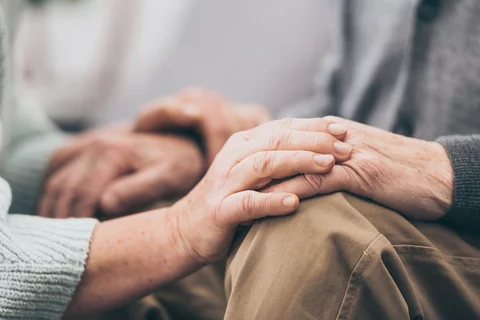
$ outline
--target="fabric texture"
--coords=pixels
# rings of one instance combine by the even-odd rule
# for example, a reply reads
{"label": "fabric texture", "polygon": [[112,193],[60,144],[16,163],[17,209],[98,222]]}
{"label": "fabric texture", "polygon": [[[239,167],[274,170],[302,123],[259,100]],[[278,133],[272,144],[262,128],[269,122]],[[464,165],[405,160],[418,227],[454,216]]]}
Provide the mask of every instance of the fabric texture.
{"label": "fabric texture", "polygon": [[377,204],[341,192],[326,196],[320,196],[303,202],[295,214],[286,217],[267,219],[254,225],[250,231],[239,238],[229,259],[225,283],[228,300],[225,320],[293,319],[298,320],[329,319],[355,320],[370,319],[480,319],[479,293],[476,287],[480,278],[480,237],[471,235],[460,235],[443,225],[409,221],[399,214]]}
{"label": "fabric texture", "polygon": [[455,180],[454,198],[455,200],[451,209],[446,215],[445,220],[460,225],[470,225],[476,229],[480,228],[480,164],[480,135],[474,136],[448,136],[437,140],[444,146],[448,153],[454,170]]}
{"label": "fabric texture", "polygon": [[210,265],[203,268],[193,274],[172,283],[164,286],[154,293],[144,298],[133,303],[101,314],[86,316],[74,320],[176,320],[180,319],[197,320],[223,320],[226,306],[226,299],[224,290],[223,281],[225,274],[224,261],[221,268],[214,265]]}
{"label": "fabric texture", "polygon": [[316,79],[315,92],[310,99],[282,110],[277,116],[316,117],[331,114],[361,122],[401,134],[431,141],[437,140],[445,146],[453,165],[456,187],[452,208],[448,214],[447,221],[469,228],[479,228],[480,200],[479,184],[480,160],[480,119],[477,115],[480,111],[480,43],[478,39],[480,32],[480,2],[472,0],[358,0],[354,1],[330,1],[331,24],[326,29],[332,29],[332,43],[325,57],[321,60]]}
{"label": "fabric texture", "polygon": [[[93,219],[77,219],[55,220],[25,215],[11,214],[12,192],[9,184],[1,177],[0,180],[0,319],[60,319],[67,308],[81,279],[86,263],[91,236],[97,221]],[[2,127],[2,152],[1,175],[7,178],[14,188],[16,209],[25,209],[29,213],[34,213],[35,205],[41,186],[46,165],[53,150],[65,139],[39,110],[32,105],[23,105],[14,100],[14,88],[8,72],[9,66],[9,51],[7,46],[6,31],[2,26],[0,38],[1,66],[0,78],[2,83],[1,123]],[[4,23],[2,8],[10,9],[12,1],[0,1],[0,25]],[[9,21],[15,21],[13,12],[6,11]]]}
{"label": "fabric texture", "polygon": [[[476,287],[480,280],[480,236],[467,233],[460,234],[441,224],[407,220],[399,214],[377,204],[346,193],[336,193],[325,196],[319,196],[302,202],[296,213],[290,216],[265,219],[239,232],[229,256],[226,271],[210,266],[182,280],[163,287],[160,291],[130,305],[102,315],[81,318],[87,320],[120,320],[124,319],[149,320],[196,319],[256,320],[371,319],[439,319],[480,319],[479,293]],[[225,291],[218,287],[223,276],[225,280]]]}

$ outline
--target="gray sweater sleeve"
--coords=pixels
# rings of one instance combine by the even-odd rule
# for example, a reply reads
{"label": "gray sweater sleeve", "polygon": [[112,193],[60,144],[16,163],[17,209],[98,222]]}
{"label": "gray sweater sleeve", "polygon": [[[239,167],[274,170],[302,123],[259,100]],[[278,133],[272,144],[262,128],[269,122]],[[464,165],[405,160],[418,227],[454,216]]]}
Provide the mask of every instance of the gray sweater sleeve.
{"label": "gray sweater sleeve", "polygon": [[49,219],[24,215],[7,214],[11,195],[8,184],[0,178],[0,319],[60,319],[67,308],[80,281],[85,267],[91,236],[97,221],[93,219]]}
{"label": "gray sweater sleeve", "polygon": [[440,137],[437,141],[445,147],[450,158],[454,174],[454,188],[453,205],[445,217],[445,221],[461,227],[469,228],[480,229],[480,135],[470,135],[468,136],[448,136]]}
{"label": "gray sweater sleeve", "polygon": [[7,138],[7,144],[3,151],[3,161],[0,171],[1,176],[9,182],[13,192],[13,200],[11,210],[15,212],[20,212],[24,214],[36,214],[37,202],[42,190],[45,171],[49,161],[53,153],[61,144],[65,143],[67,136],[57,129],[54,125],[45,115],[40,108],[32,103],[24,101],[18,103],[12,99],[11,104],[4,106],[8,109],[7,115],[8,123],[5,123]]}
{"label": "gray sweater sleeve", "polygon": [[[10,183],[14,196],[11,210],[27,214],[34,214],[36,210],[36,204],[42,187],[45,169],[52,154],[67,137],[55,127],[42,110],[37,101],[30,99],[16,88],[11,72],[10,45],[13,41],[13,34],[19,19],[19,1],[12,1],[0,0],[0,91],[2,89],[1,109],[3,141],[1,143],[2,161],[0,169],[0,175]],[[6,27],[5,20],[9,23]],[[6,35],[11,35],[10,40]]]}
{"label": "gray sweater sleeve", "polygon": [[[0,319],[60,319],[67,308],[80,281],[85,267],[91,237],[97,221],[93,219],[78,219],[56,220],[24,215],[8,215],[12,199],[12,190],[4,178],[0,179]],[[1,97],[2,134],[2,161],[1,172],[12,184],[15,194],[15,212],[25,213],[24,209],[31,213],[35,211],[35,205],[42,183],[45,166],[53,151],[65,138],[51,123],[42,112],[31,103],[16,104],[12,82],[8,76],[8,51],[5,45],[3,22],[2,5],[11,4],[15,1],[0,1],[0,89],[3,89]],[[6,14],[11,19],[15,18],[10,14]]]}

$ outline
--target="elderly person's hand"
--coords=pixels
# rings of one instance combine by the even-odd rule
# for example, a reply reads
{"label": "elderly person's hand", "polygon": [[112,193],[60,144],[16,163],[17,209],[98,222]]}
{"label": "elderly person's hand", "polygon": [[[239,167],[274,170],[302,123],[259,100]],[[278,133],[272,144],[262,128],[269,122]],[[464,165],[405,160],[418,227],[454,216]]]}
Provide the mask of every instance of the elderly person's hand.
{"label": "elderly person's hand", "polygon": [[256,191],[264,187],[275,179],[283,179],[299,174],[324,174],[332,169],[335,161],[340,162],[349,159],[351,147],[334,137],[343,138],[345,131],[337,126],[331,126],[323,119],[286,119],[267,123],[253,129],[236,133],[231,137],[217,156],[205,176],[191,192],[169,209],[178,214],[175,222],[178,233],[176,247],[191,256],[193,260],[201,264],[212,262],[225,256],[237,226],[244,223],[267,216],[275,216],[287,214],[294,211],[298,205],[298,198],[295,192],[281,192],[263,193]]}
{"label": "elderly person's hand", "polygon": [[353,146],[353,150],[351,159],[334,167],[328,175],[307,174],[269,187],[264,191],[277,192],[293,192],[304,198],[319,194],[330,193],[336,191],[346,191],[375,201],[393,209],[412,219],[427,220],[437,220],[443,217],[452,204],[453,192],[453,173],[449,158],[441,144],[405,137],[362,124],[335,117],[325,117],[326,120],[344,125],[348,131],[345,141]]}
{"label": "elderly person's hand", "polygon": [[[95,229],[90,247],[89,258],[80,284],[69,307],[68,314],[74,314],[81,310],[95,311],[111,309],[145,295],[166,283],[177,280],[202,267],[225,257],[229,249],[238,225],[253,220],[270,216],[281,216],[294,211],[299,203],[297,195],[289,192],[263,193],[257,191],[275,179],[283,179],[299,174],[319,174],[329,172],[335,163],[349,159],[351,147],[340,141],[344,136],[345,132],[321,119],[297,119],[271,122],[250,130],[234,134],[220,152],[201,182],[187,195],[171,207],[153,210],[101,223]],[[98,298],[101,291],[102,299]]]}
{"label": "elderly person's hand", "polygon": [[118,215],[132,212],[164,197],[184,194],[196,184],[204,172],[205,168],[203,157],[199,148],[194,142],[181,136],[133,133],[126,128],[109,128],[82,134],[68,142],[56,152],[51,161],[45,182],[44,192],[41,198],[39,210],[39,216],[60,218],[71,217],[93,217],[99,208],[104,214]]}
{"label": "elderly person's hand", "polygon": [[233,105],[216,93],[200,89],[187,89],[173,97],[153,102],[142,111],[135,122],[134,130],[138,132],[159,132],[171,130],[190,130],[199,136],[205,150],[208,163],[211,163],[216,155],[230,136],[236,132],[252,128],[269,120],[269,115],[266,109],[257,105]]}

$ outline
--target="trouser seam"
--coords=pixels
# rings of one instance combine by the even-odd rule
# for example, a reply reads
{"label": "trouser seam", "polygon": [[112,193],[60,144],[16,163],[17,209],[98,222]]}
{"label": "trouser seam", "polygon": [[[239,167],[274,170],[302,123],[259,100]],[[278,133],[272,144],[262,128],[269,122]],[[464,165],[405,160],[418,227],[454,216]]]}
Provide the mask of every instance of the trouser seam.
{"label": "trouser seam", "polygon": [[382,234],[378,234],[369,244],[357,262],[350,275],[345,291],[345,293],[336,318],[338,320],[346,319],[350,315],[351,307],[354,301],[356,293],[359,287],[361,277],[364,270],[368,268],[373,259],[373,254],[378,251],[377,247],[381,245],[380,240],[386,239]]}

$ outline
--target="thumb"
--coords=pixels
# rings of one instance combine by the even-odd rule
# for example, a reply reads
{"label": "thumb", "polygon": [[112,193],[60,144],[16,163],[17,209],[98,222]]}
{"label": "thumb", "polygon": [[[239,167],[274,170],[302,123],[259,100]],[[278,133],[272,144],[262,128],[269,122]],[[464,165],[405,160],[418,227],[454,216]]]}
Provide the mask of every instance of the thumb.
{"label": "thumb", "polygon": [[107,187],[100,200],[100,208],[105,214],[112,215],[118,215],[133,212],[133,210],[138,209],[160,199],[168,192],[168,186],[161,177],[165,176],[158,173],[158,168],[151,168],[117,179]]}
{"label": "thumb", "polygon": [[228,225],[234,227],[240,224],[250,222],[254,220],[270,216],[279,216],[289,214],[296,210],[299,204],[299,199],[295,194],[282,192],[274,193],[263,193],[249,190],[247,191],[239,192],[229,196],[223,201],[221,210],[219,212],[219,218]]}
{"label": "thumb", "polygon": [[139,115],[134,126],[134,131],[139,132],[145,132],[162,131],[176,129],[184,129],[186,128],[197,129],[203,116],[200,109],[194,104],[185,104],[178,100],[172,99],[153,104],[145,108]]}

